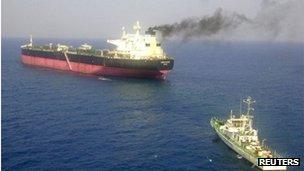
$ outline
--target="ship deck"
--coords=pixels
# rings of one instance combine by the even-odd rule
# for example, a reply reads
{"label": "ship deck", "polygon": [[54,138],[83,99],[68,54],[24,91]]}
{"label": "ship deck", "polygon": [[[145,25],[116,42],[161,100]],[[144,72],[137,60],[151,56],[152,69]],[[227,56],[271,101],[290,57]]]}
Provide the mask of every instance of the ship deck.
{"label": "ship deck", "polygon": [[[107,57],[105,58],[124,59],[132,59],[131,57],[130,55],[125,53],[113,50],[103,49],[105,50],[99,49],[97,49],[93,48],[89,50],[85,50],[77,48],[69,47],[68,50],[64,51],[65,52],[68,54],[72,54],[81,55],[98,57],[102,58]],[[46,46],[33,45],[30,47],[22,47],[22,49],[26,49],[35,51],[54,52],[61,52],[57,50],[57,46],[52,46],[52,47],[45,45]],[[160,58],[150,57],[145,58],[145,60],[173,60],[173,58],[166,56],[164,58]],[[141,60],[142,59],[137,59],[139,60]],[[135,59],[133,59],[133,60],[137,60]]]}

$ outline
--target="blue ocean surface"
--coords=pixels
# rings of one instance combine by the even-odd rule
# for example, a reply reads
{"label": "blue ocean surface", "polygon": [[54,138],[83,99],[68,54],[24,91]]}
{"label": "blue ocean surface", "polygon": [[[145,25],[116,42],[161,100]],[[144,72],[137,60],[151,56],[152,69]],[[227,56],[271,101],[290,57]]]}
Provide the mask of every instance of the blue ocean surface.
{"label": "blue ocean surface", "polygon": [[[23,65],[20,59],[20,46],[28,41],[24,39],[2,39],[2,152],[2,170],[9,170],[192,170],[232,171],[241,170],[259,170],[245,160],[237,158],[237,154],[226,146],[216,135],[208,122],[214,116],[227,118],[231,109],[238,112],[240,99],[250,96],[256,100],[254,115],[254,127],[258,129],[261,140],[266,139],[265,143],[284,157],[301,157],[302,167],[289,167],[289,170],[304,170],[304,48],[304,44],[290,43],[246,42],[210,42],[198,41],[182,42],[166,41],[165,46],[166,53],[175,58],[175,66],[165,81],[141,79],[90,76]],[[84,42],[90,43],[99,48],[105,48],[104,40],[54,40],[38,39],[33,43],[65,43],[77,46]]]}

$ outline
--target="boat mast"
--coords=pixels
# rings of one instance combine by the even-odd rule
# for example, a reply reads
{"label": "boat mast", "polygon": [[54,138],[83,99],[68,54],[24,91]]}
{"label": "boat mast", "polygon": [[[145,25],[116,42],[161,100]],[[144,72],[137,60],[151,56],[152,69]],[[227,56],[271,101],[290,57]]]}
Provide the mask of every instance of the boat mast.
{"label": "boat mast", "polygon": [[247,104],[247,116],[249,123],[248,122],[249,130],[252,130],[252,120],[253,116],[249,114],[251,113],[250,112],[254,110],[255,109],[250,106],[254,103],[256,102],[249,96],[248,97],[248,98],[242,101]]}
{"label": "boat mast", "polygon": [[251,111],[252,111],[255,109],[250,106],[254,103],[256,102],[249,96],[248,97],[248,98],[242,101],[247,104],[247,115],[249,116]]}
{"label": "boat mast", "polygon": [[123,35],[121,36],[125,37],[126,35],[125,27],[122,27],[122,31]]}
{"label": "boat mast", "polygon": [[29,46],[32,47],[33,45],[33,39],[31,34],[30,37],[30,41]]}
{"label": "boat mast", "polygon": [[240,99],[240,104],[239,113],[241,116],[242,112],[242,99]]}
{"label": "boat mast", "polygon": [[136,33],[135,33],[137,37],[139,35],[141,27],[139,23],[139,21],[137,21],[133,27],[133,29],[134,29]]}

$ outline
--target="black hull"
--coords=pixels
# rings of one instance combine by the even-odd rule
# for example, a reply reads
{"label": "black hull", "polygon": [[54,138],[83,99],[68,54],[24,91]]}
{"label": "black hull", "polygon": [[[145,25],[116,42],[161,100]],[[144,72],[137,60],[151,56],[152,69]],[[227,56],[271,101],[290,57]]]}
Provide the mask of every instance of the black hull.
{"label": "black hull", "polygon": [[[116,58],[104,56],[90,55],[84,54],[80,54],[68,52],[66,53],[68,57],[70,62],[80,63],[85,64],[101,66],[110,67],[114,67],[126,69],[132,69],[156,71],[165,70],[170,70],[173,68],[174,64],[174,60],[172,59],[166,59],[140,60],[128,59]],[[22,48],[21,52],[23,56],[24,55],[28,56],[44,58],[66,61],[66,59],[64,53],[60,51],[50,51],[38,50],[26,48]]]}

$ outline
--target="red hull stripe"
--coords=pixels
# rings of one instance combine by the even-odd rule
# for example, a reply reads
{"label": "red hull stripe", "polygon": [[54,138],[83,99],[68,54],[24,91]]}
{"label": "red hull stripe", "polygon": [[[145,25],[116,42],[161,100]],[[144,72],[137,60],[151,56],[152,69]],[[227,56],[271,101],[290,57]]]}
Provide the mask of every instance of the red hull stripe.
{"label": "red hull stripe", "polygon": [[71,68],[70,70],[70,68],[67,62],[68,61],[64,61],[46,58],[28,56],[26,55],[22,55],[22,62],[26,64],[44,67],[57,69],[60,70],[70,71],[88,74],[97,75],[105,75],[116,76],[131,77],[152,78],[165,79],[169,71],[168,70],[154,71],[143,70],[135,69],[127,69],[123,68],[107,67],[103,66],[86,64],[73,62],[70,62]]}

